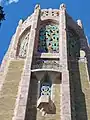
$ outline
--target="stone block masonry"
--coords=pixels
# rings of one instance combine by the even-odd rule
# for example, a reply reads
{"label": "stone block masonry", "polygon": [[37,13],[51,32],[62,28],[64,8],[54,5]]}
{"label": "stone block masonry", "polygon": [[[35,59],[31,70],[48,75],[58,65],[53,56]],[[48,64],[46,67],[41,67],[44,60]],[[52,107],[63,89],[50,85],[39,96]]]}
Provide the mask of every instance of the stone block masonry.
{"label": "stone block masonry", "polygon": [[1,91],[0,92],[0,120],[12,120],[12,119],[14,112],[15,105],[18,89],[18,88],[21,76],[22,70],[23,70],[24,60],[13,60],[15,61],[11,61],[10,64],[8,68],[8,72],[7,72],[5,80]]}

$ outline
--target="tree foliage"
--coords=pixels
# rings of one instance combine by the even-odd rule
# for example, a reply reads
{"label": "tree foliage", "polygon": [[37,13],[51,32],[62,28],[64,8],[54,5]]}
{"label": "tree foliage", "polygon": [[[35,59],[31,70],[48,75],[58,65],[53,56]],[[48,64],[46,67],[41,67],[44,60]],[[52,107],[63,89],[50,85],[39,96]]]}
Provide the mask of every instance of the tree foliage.
{"label": "tree foliage", "polygon": [[2,21],[5,20],[5,15],[3,9],[2,5],[1,7],[0,5],[0,25]]}

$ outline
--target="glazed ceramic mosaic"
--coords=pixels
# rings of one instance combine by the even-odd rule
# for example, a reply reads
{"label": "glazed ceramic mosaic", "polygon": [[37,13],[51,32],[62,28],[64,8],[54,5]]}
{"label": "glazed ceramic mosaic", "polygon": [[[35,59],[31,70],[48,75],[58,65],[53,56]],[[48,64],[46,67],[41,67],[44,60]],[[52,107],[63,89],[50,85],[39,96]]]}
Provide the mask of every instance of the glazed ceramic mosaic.
{"label": "glazed ceramic mosaic", "polygon": [[39,37],[38,52],[42,53],[42,52],[46,53],[50,52],[51,53],[55,53],[59,52],[59,31],[58,26],[54,25],[47,25],[45,26],[40,29],[39,36]]}

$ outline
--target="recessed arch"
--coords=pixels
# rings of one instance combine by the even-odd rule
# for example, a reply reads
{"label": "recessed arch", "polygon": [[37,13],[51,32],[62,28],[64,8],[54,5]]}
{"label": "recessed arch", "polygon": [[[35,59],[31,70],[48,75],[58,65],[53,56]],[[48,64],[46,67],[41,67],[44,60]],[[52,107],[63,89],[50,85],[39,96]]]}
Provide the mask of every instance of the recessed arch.
{"label": "recessed arch", "polygon": [[39,50],[36,50],[40,53],[49,53],[47,52],[52,53],[58,53],[59,51],[59,30],[58,23],[56,21],[52,20],[48,20],[44,21],[44,22],[40,24],[38,38],[38,48],[37,49]]}
{"label": "recessed arch", "polygon": [[21,58],[25,58],[26,56],[27,51],[28,43],[30,32],[31,26],[27,27],[19,37],[18,44],[17,45],[17,49],[16,56]]}

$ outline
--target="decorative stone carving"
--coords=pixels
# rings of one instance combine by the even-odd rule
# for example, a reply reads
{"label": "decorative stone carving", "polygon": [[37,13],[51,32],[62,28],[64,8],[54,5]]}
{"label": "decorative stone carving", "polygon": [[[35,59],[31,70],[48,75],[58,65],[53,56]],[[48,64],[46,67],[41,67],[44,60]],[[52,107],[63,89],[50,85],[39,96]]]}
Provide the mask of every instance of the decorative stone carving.
{"label": "decorative stone carving", "polygon": [[59,11],[52,11],[52,16],[56,17],[59,16]]}
{"label": "decorative stone carving", "polygon": [[40,29],[39,38],[38,48],[38,52],[43,53],[41,52],[47,53],[47,52],[51,53],[55,53],[59,52],[59,31],[58,26],[54,25],[47,25],[45,26]]}
{"label": "decorative stone carving", "polygon": [[44,11],[44,8],[41,12],[41,17],[49,17],[47,16],[52,17],[58,17],[59,15],[59,10],[55,9],[56,10],[52,9],[45,9]]}
{"label": "decorative stone carving", "polygon": [[28,28],[32,25],[33,15],[33,13],[30,17],[29,15],[28,17],[24,22],[24,19],[22,25],[20,35]]}
{"label": "decorative stone carving", "polygon": [[46,85],[48,86],[44,85],[41,87],[41,95],[49,95],[50,97],[51,90],[50,86]]}
{"label": "decorative stone carving", "polygon": [[42,60],[39,59],[37,60],[34,62],[33,61],[32,69],[54,69],[59,70],[60,69],[59,62],[58,60],[48,60],[40,59]]}
{"label": "decorative stone carving", "polygon": [[40,91],[40,96],[37,103],[37,107],[40,111],[42,113],[42,117],[43,116],[47,114],[49,114],[55,111],[55,106],[51,99],[51,94],[52,90],[51,92],[51,86],[52,84],[49,77],[47,73],[46,73],[44,77],[41,81],[40,86],[41,86]]}
{"label": "decorative stone carving", "polygon": [[18,56],[22,58],[25,58],[26,56],[28,44],[29,37],[29,33],[28,33],[20,39],[19,46],[19,55]]}

